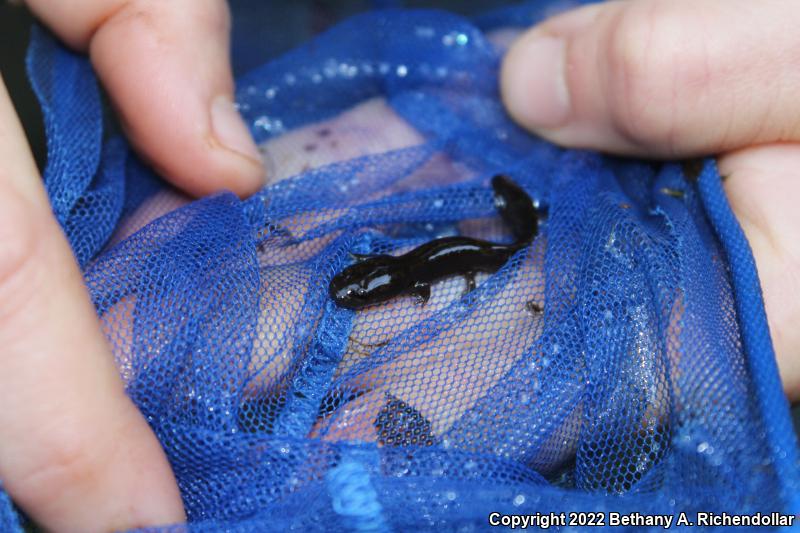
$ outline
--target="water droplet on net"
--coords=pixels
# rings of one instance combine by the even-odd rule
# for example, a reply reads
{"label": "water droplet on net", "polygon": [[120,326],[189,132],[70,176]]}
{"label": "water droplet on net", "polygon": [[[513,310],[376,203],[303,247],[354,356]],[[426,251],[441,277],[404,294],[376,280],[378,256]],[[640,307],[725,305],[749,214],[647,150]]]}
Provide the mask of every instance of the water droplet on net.
{"label": "water droplet on net", "polygon": [[337,73],[337,69],[336,62],[332,60],[328,60],[325,64],[323,68],[323,73],[325,77],[330,78],[335,77]]}
{"label": "water droplet on net", "polygon": [[446,499],[449,501],[453,501],[456,499],[457,495],[455,491],[447,491],[445,494]]}
{"label": "water droplet on net", "polygon": [[344,63],[340,65],[339,70],[342,75],[347,78],[354,78],[358,73],[358,67],[354,65],[351,65]]}
{"label": "water droplet on net", "polygon": [[444,200],[440,198],[438,198],[434,200],[433,205],[435,208],[439,208],[443,207],[444,203]]}
{"label": "water droplet on net", "polygon": [[404,65],[398,65],[396,69],[396,73],[398,77],[405,77],[408,73],[408,67]]}
{"label": "water droplet on net", "polygon": [[254,126],[259,129],[269,132],[279,132],[283,131],[284,127],[282,121],[278,119],[273,120],[266,116],[258,117],[254,122]]}
{"label": "water droplet on net", "polygon": [[452,46],[454,45],[463,46],[469,43],[469,36],[464,33],[456,32],[452,32],[447,34],[442,37],[442,43],[446,46]]}
{"label": "water droplet on net", "polygon": [[432,27],[426,26],[419,26],[415,28],[415,33],[417,37],[426,38],[430,38],[435,35],[435,31]]}
{"label": "water droplet on net", "polygon": [[513,506],[518,506],[523,505],[526,499],[524,495],[522,494],[518,494],[514,497],[513,502]]}

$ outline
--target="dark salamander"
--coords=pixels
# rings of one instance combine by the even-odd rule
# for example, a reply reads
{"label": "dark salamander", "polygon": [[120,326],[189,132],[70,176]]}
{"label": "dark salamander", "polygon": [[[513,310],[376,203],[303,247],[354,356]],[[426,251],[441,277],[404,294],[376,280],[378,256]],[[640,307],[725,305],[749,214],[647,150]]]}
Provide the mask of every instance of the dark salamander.
{"label": "dark salamander", "polygon": [[423,244],[400,256],[383,255],[367,256],[355,256],[358,262],[346,268],[332,279],[329,289],[330,295],[337,305],[350,309],[360,309],[370,305],[384,302],[402,294],[413,294],[423,303],[430,298],[430,284],[439,279],[456,275],[462,276],[466,279],[469,291],[475,288],[474,274],[478,272],[493,273],[506,263],[516,252],[530,244],[538,233],[539,211],[527,193],[509,178],[503,175],[495,175],[492,181],[496,208],[514,235],[515,241],[510,244],[499,244],[473,238],[458,236],[439,238]]}

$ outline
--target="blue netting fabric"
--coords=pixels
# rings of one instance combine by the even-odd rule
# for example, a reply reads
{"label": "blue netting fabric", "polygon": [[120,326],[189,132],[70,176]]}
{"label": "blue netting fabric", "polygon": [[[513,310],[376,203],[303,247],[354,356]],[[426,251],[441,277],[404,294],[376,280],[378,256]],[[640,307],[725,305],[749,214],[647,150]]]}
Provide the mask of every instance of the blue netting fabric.
{"label": "blue netting fabric", "polygon": [[[118,138],[104,141],[98,88],[86,60],[69,53],[41,31],[34,37],[29,64],[33,84],[42,101],[50,144],[46,181],[55,212],[71,241],[129,393],[164,445],[180,486],[189,520],[197,531],[336,530],[484,530],[489,514],[612,510],[641,513],[800,511],[795,442],[779,383],[752,256],[726,202],[713,161],[696,168],[615,159],[557,148],[525,134],[510,122],[499,101],[496,75],[504,44],[516,30],[544,16],[546,7],[538,3],[467,20],[445,12],[388,10],[357,16],[240,79],[237,98],[276,182],[244,202],[227,193],[192,201],[162,184]],[[398,253],[438,236],[460,234],[500,241],[512,239],[494,210],[489,180],[498,171],[509,175],[550,210],[537,239],[496,273],[479,277],[477,289],[466,294],[461,278],[438,281],[426,306],[408,296],[357,312],[339,308],[328,298],[328,281],[359,253]],[[0,498],[0,520],[10,528],[16,519]]]}

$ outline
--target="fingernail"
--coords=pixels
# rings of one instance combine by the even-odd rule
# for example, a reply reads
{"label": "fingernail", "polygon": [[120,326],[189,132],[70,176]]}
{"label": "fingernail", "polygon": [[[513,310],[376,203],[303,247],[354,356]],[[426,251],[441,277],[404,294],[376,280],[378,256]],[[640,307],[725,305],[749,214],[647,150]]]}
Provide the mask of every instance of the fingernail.
{"label": "fingernail", "polygon": [[261,159],[260,154],[244,122],[233,102],[229,97],[222,95],[214,99],[211,106],[211,119],[214,135],[221,144],[230,150],[239,154],[261,165]]}
{"label": "fingernail", "polygon": [[531,128],[549,129],[559,127],[565,123],[570,113],[570,104],[565,75],[565,41],[560,38],[540,34],[524,37],[513,46],[504,66],[504,92],[507,106],[516,119]]}

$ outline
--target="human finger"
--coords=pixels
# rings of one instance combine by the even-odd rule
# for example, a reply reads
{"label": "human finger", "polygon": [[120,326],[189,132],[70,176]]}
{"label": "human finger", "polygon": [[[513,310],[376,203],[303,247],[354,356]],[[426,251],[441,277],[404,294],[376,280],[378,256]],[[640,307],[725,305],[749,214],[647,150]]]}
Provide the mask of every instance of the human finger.
{"label": "human finger", "polygon": [[800,166],[800,144],[788,143],[745,148],[719,158],[719,170],[726,178],[724,184],[727,197],[752,249],[759,275],[769,327],[784,390],[791,401],[800,401],[800,359],[797,355],[800,350],[800,332],[796,326],[800,318],[800,221],[800,213],[796,206],[800,193],[800,182],[797,178],[797,170]]}
{"label": "human finger", "polygon": [[131,141],[151,164],[177,186],[194,195],[204,195],[228,188],[243,197],[253,193],[264,185],[264,166],[254,143],[233,102],[233,82],[229,60],[229,14],[225,0],[80,0],[74,1],[28,0],[29,7],[63,39],[76,49],[88,51],[99,76],[119,112],[124,127]]}
{"label": "human finger", "polygon": [[626,154],[672,157],[717,153],[759,143],[800,139],[800,105],[794,95],[800,86],[800,71],[796,70],[792,52],[800,47],[800,38],[792,22],[800,16],[800,4],[789,0],[767,0],[759,2],[744,0],[640,0],[635,2],[619,1],[590,6],[560,15],[528,31],[511,48],[502,66],[502,95],[511,115],[525,127],[559,144]]}
{"label": "human finger", "polygon": [[61,531],[98,531],[177,522],[184,518],[180,496],[168,462],[152,432],[125,392],[71,251],[53,215],[22,130],[2,83],[0,83],[0,286],[0,402],[4,407],[0,413],[0,478],[9,494],[32,518],[46,528]]}

